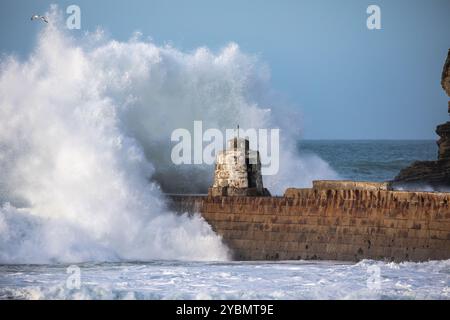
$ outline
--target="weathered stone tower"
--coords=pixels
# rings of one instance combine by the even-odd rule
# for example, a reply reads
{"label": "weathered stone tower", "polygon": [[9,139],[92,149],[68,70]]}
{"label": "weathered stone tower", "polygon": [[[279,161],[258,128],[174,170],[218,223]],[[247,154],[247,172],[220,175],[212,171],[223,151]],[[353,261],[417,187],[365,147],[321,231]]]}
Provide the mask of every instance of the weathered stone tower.
{"label": "weathered stone tower", "polygon": [[219,152],[216,162],[214,180],[214,184],[209,190],[209,196],[270,196],[269,191],[263,187],[263,182],[261,172],[261,165],[259,151],[253,151],[249,149],[249,140],[236,137],[228,141],[226,150]]}
{"label": "weathered stone tower", "polygon": [[[425,184],[433,187],[437,189],[446,189],[450,187],[450,121],[437,126],[436,133],[441,137],[437,142],[439,148],[437,161],[419,161],[415,162],[410,166],[400,171],[400,172],[391,183],[391,186],[396,187],[396,186],[409,187],[422,186]],[[450,49],[445,63],[444,64],[441,80],[442,89],[450,96]],[[450,114],[450,100],[448,103],[448,111]]]}

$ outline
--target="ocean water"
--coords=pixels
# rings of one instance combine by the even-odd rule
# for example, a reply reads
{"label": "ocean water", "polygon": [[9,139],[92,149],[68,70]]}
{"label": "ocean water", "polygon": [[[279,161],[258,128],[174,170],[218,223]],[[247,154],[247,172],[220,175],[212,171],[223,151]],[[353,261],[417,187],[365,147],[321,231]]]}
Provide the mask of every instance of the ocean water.
{"label": "ocean water", "polygon": [[401,169],[406,167],[415,161],[436,160],[438,151],[436,141],[432,140],[316,140],[298,141],[298,150],[302,153],[312,153],[318,155],[323,159],[328,162],[341,178],[353,180],[381,182],[391,180],[398,174]]}
{"label": "ocean water", "polygon": [[[365,260],[358,263],[327,261],[242,262],[236,261],[197,262],[165,260],[143,262],[82,263],[71,266],[79,269],[79,286],[73,286],[69,264],[16,265],[18,264],[0,265],[0,299],[450,299],[450,260],[419,263],[399,263]],[[298,148],[301,152],[314,153],[327,161],[342,178],[376,181],[392,179],[399,169],[418,159],[425,160],[435,158],[436,149],[434,141],[301,141]]]}
{"label": "ocean water", "polygon": [[355,264],[323,261],[265,262],[194,262],[156,261],[145,263],[124,263],[80,264],[80,288],[72,286],[68,277],[66,265],[19,266],[0,266],[0,299],[257,299],[450,299],[450,261],[418,263],[386,263],[366,260]]}

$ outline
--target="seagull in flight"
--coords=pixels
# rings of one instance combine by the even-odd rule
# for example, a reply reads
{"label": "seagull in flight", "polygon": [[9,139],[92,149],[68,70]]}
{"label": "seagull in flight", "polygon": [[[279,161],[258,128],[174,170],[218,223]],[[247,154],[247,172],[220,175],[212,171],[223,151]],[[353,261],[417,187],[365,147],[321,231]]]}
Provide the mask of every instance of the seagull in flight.
{"label": "seagull in flight", "polygon": [[32,22],[34,20],[39,20],[39,19],[46,23],[48,23],[48,21],[46,17],[41,15],[33,15],[31,18]]}

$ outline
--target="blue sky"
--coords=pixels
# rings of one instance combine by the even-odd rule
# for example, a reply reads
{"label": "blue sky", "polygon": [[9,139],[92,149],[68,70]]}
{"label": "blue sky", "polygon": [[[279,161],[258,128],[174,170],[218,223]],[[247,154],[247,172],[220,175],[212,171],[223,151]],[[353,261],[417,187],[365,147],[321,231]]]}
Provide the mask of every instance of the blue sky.
{"label": "blue sky", "polygon": [[[72,4],[80,5],[82,12],[82,30],[73,33],[95,30],[100,25],[114,39],[127,41],[135,30],[161,44],[169,42],[179,49],[190,50],[203,45],[217,50],[231,41],[238,43],[244,52],[257,55],[270,66],[273,86],[285,102],[302,112],[303,138],[314,139],[436,139],[434,132],[436,125],[448,120],[447,107],[448,98],[440,87],[440,77],[444,60],[450,45],[450,0],[419,0],[415,1],[397,0],[382,1],[346,0],[310,0],[306,1],[274,0],[223,1],[205,0],[175,1],[102,0],[72,1],[2,0],[0,4],[0,52],[25,57],[33,47],[39,25],[29,23],[30,14],[48,11],[49,3],[57,3],[63,9]],[[371,3],[381,6],[382,30],[368,30],[366,26],[366,9]]]}

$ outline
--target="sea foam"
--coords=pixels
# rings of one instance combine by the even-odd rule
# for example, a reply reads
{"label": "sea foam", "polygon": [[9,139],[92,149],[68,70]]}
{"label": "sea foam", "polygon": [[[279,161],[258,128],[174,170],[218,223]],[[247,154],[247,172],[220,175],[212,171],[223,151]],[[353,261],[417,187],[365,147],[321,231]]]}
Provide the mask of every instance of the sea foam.
{"label": "sea foam", "polygon": [[[268,68],[254,56],[244,54],[235,43],[229,44],[217,53],[205,48],[184,52],[170,46],[160,46],[135,36],[125,43],[108,39],[99,31],[74,39],[64,28],[56,6],[48,14],[50,23],[43,26],[33,52],[23,61],[11,56],[2,57],[0,72],[0,263],[32,263],[167,259],[226,260],[229,252],[201,217],[176,216],[167,209],[162,191],[202,191],[211,182],[212,166],[175,167],[170,160],[170,133],[177,128],[190,128],[194,120],[202,120],[205,127],[232,128],[239,122],[242,127],[267,128],[284,125],[278,117],[273,117],[269,107],[258,102],[270,86]],[[330,178],[336,175],[321,158],[303,159],[294,153],[295,145],[287,143],[282,150],[283,163],[279,175],[265,179],[273,192],[281,192],[287,185],[298,186],[308,185],[315,178]],[[294,131],[285,129],[285,138]]]}

